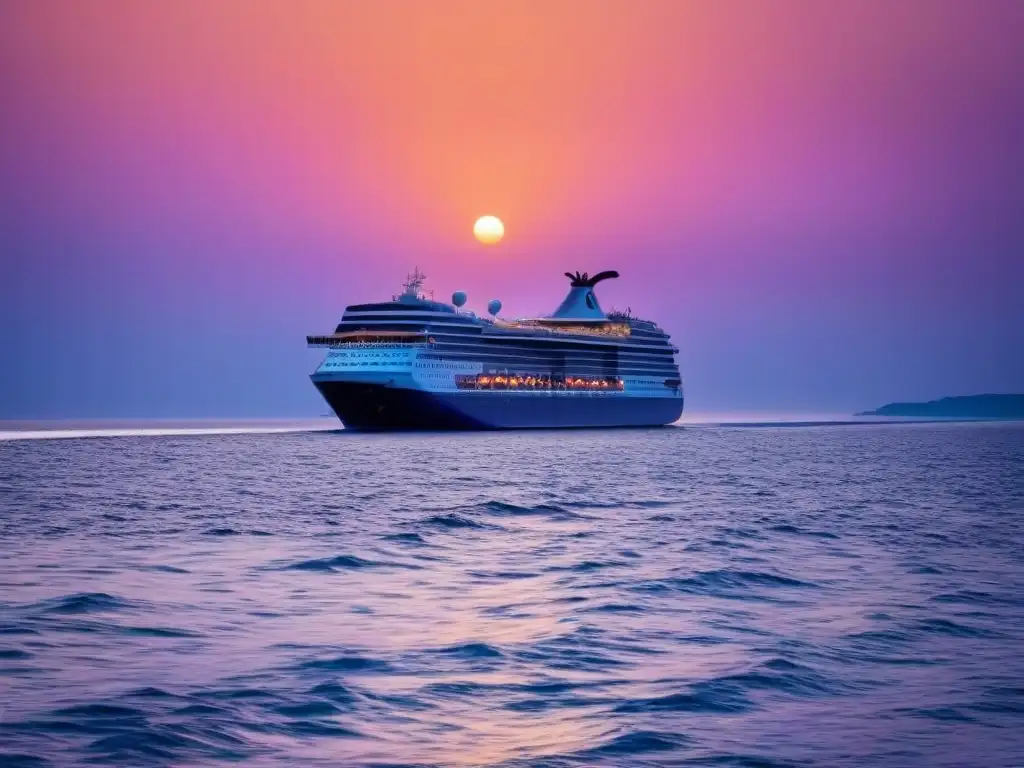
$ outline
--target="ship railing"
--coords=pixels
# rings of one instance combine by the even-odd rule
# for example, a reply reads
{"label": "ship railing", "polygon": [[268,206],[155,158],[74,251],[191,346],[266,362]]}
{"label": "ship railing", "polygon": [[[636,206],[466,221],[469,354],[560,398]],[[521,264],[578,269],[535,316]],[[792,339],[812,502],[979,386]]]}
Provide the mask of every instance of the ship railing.
{"label": "ship railing", "polygon": [[631,328],[628,323],[608,323],[599,321],[592,324],[584,324],[577,322],[571,323],[563,321],[541,318],[535,319],[524,319],[506,323],[503,327],[535,331],[540,331],[551,334],[583,336],[626,337],[631,335]]}
{"label": "ship railing", "polygon": [[333,348],[346,347],[363,348],[392,347],[396,346],[405,347],[414,347],[431,346],[435,343],[433,338],[425,334],[414,334],[398,332],[386,332],[382,331],[369,333],[363,332],[350,332],[307,336],[307,346],[311,348]]}

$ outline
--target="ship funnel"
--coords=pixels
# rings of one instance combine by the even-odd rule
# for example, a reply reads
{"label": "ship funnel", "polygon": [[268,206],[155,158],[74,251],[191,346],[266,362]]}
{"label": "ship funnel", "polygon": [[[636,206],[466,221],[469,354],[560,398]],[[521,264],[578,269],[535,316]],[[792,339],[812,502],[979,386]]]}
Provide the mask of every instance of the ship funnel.
{"label": "ship funnel", "polygon": [[577,272],[573,273],[568,272],[564,273],[571,281],[571,287],[593,287],[599,282],[606,279],[619,278],[619,272],[612,270],[608,270],[598,273],[591,278],[586,272],[582,273]]}
{"label": "ship funnel", "polygon": [[599,282],[608,279],[620,277],[617,271],[610,270],[597,273],[592,278],[586,273],[564,273],[570,280],[570,292],[550,317],[554,319],[593,321],[605,320],[606,317],[599,304],[593,290],[594,286]]}

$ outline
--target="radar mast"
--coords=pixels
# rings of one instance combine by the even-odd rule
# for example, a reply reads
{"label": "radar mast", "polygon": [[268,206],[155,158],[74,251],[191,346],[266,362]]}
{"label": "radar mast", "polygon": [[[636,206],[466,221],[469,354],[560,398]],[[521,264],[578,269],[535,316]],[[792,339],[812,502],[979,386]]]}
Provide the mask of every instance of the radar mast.
{"label": "radar mast", "polygon": [[418,297],[421,289],[426,277],[416,266],[412,274],[407,275],[406,281],[403,286],[404,290],[404,295]]}

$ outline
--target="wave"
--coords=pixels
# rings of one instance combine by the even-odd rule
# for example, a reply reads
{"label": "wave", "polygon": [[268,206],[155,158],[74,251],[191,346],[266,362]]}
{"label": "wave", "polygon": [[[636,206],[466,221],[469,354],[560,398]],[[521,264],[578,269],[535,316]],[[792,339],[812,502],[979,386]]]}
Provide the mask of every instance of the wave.
{"label": "wave", "polygon": [[418,521],[419,525],[452,529],[458,529],[462,528],[469,529],[497,529],[497,526],[487,524],[456,513],[449,513],[441,515],[433,515],[422,519]]}
{"label": "wave", "polygon": [[994,631],[971,626],[943,618],[930,618],[921,620],[915,625],[916,629],[927,634],[934,634],[955,637],[994,637],[1000,635]]}
{"label": "wave", "polygon": [[582,609],[584,612],[593,613],[631,614],[642,615],[645,611],[644,606],[633,604],[610,603],[600,605]]}
{"label": "wave", "polygon": [[129,697],[149,699],[176,699],[178,697],[171,693],[162,689],[151,686],[143,687],[129,692],[125,695]]}
{"label": "wave", "polygon": [[273,533],[257,529],[246,531],[240,530],[230,527],[214,527],[201,531],[202,535],[209,536],[221,537],[240,536],[245,535],[266,537],[275,535]]}
{"label": "wave", "polygon": [[282,566],[280,570],[291,570],[321,572],[332,572],[346,570],[356,570],[376,568],[401,568],[417,570],[421,567],[412,564],[386,561],[377,561],[369,560],[353,555],[339,555],[334,557],[305,560]]}
{"label": "wave", "polygon": [[826,531],[812,530],[807,529],[791,524],[781,524],[768,527],[768,530],[779,533],[835,540],[841,538],[837,535]]}
{"label": "wave", "polygon": [[383,660],[357,655],[344,655],[332,658],[310,660],[299,664],[299,669],[341,672],[377,671],[382,671],[390,668],[389,664]]}
{"label": "wave", "polygon": [[1020,605],[1024,603],[1024,599],[997,595],[987,591],[967,590],[961,590],[954,592],[943,593],[930,598],[931,602],[970,605]]}
{"label": "wave", "polygon": [[745,694],[741,687],[709,683],[694,685],[691,691],[675,693],[662,696],[630,701],[617,705],[614,709],[615,713],[625,714],[667,712],[677,713],[714,714],[731,714],[745,712],[754,708],[754,704]]}
{"label": "wave", "polygon": [[585,751],[583,755],[598,757],[622,757],[653,752],[672,751],[688,746],[693,742],[690,738],[674,733],[650,731],[634,731],[614,738],[602,745]]}
{"label": "wave", "polygon": [[527,579],[534,578],[539,575],[536,571],[525,571],[470,571],[467,573],[477,579],[492,580],[504,580]]}
{"label": "wave", "polygon": [[510,517],[527,516],[544,516],[556,519],[577,519],[585,517],[569,510],[562,506],[554,504],[542,504],[523,506],[505,502],[495,501],[489,501],[473,509],[494,516],[506,516]]}
{"label": "wave", "polygon": [[301,718],[329,717],[342,711],[342,709],[333,703],[325,701],[310,701],[283,705],[272,708],[275,713],[288,717]]}
{"label": "wave", "polygon": [[485,658],[498,658],[504,655],[496,648],[488,644],[479,642],[475,642],[441,648],[436,652],[455,657],[474,659]]}
{"label": "wave", "polygon": [[828,678],[811,668],[776,657],[746,672],[721,676],[692,684],[687,690],[662,696],[628,701],[617,706],[614,711],[621,713],[681,712],[716,714],[732,714],[750,711],[759,705],[750,696],[755,693],[779,694],[801,698],[813,698],[844,693],[849,688],[837,679]]}
{"label": "wave", "polygon": [[0,648],[0,660],[25,660],[33,658],[34,654],[24,650],[16,649]]}
{"label": "wave", "polygon": [[311,689],[308,694],[330,700],[335,703],[352,703],[355,699],[355,694],[348,688],[337,682],[332,681],[318,684]]}
{"label": "wave", "polygon": [[[61,734],[82,739],[92,761],[128,765],[205,762],[216,760],[238,761],[249,756],[251,749],[244,739],[232,733],[237,729],[227,718],[205,718],[201,721],[181,723],[159,722],[153,718],[155,710],[121,703],[120,699],[104,700],[58,708],[30,720],[3,722],[10,735],[33,733]],[[48,761],[29,755],[14,755],[6,752],[0,754],[4,765],[48,765]]]}
{"label": "wave", "polygon": [[128,626],[118,628],[121,634],[151,637],[174,638],[192,638],[201,637],[202,635],[194,631],[180,628],[156,627],[141,627]]}
{"label": "wave", "polygon": [[745,595],[755,596],[760,589],[812,589],[818,586],[814,583],[771,573],[723,569],[699,572],[689,577],[668,579],[649,585],[639,584],[634,588],[646,591],[658,591],[657,586],[689,594],[735,598]]}
{"label": "wave", "polygon": [[417,545],[426,545],[427,541],[419,533],[395,533],[383,536],[382,538],[389,541],[393,541],[406,544]]}
{"label": "wave", "polygon": [[552,566],[545,569],[546,572],[563,572],[586,573],[593,572],[609,568],[614,568],[632,565],[628,562],[611,560],[606,561],[586,560],[581,562],[568,565],[564,565]]}
{"label": "wave", "polygon": [[146,716],[146,711],[135,708],[108,704],[87,704],[58,709],[53,712],[54,716],[89,718],[121,718],[130,717],[141,718]]}
{"label": "wave", "polygon": [[75,593],[44,601],[35,605],[41,612],[52,614],[82,614],[117,611],[129,607],[129,602],[121,598],[105,593]]}

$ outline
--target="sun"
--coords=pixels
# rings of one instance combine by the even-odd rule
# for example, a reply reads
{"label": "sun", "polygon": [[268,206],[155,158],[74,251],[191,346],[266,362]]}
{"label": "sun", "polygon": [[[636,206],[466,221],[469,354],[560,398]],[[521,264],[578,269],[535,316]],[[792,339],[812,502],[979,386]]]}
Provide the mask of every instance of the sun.
{"label": "sun", "polygon": [[478,241],[486,245],[490,245],[498,243],[504,237],[504,225],[500,219],[492,215],[486,215],[477,219],[473,227],[473,232]]}

